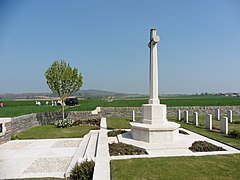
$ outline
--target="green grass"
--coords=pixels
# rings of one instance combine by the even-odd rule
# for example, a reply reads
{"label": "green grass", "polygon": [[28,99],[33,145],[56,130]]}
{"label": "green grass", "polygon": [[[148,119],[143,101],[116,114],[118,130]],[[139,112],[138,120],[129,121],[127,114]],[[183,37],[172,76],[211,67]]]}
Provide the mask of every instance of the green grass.
{"label": "green grass", "polygon": [[150,179],[154,180],[157,179],[172,179],[177,180],[182,179],[186,180],[187,179],[191,180],[194,179],[212,179],[216,180],[223,179],[221,180],[230,179],[239,179],[240,175],[239,167],[240,165],[240,154],[236,154],[234,155],[203,156],[197,157],[192,156],[190,157],[172,157],[150,158],[145,158],[122,160],[113,160],[110,162],[111,166],[111,174],[112,180],[141,180]]}
{"label": "green grass", "polygon": [[81,138],[91,130],[99,129],[99,127],[97,126],[84,125],[80,126],[74,126],[66,128],[58,128],[54,125],[41,125],[43,126],[38,126],[19,133],[15,136],[19,139],[42,139],[61,138]]}
{"label": "green grass", "polygon": [[[171,97],[160,97],[162,104],[166,104],[168,107],[181,106],[240,106],[240,97],[230,97],[208,96],[175,96]],[[41,107],[35,106],[35,100],[27,100],[25,101],[4,101],[5,107],[0,109],[0,117],[13,117],[28,114],[40,112],[57,112],[61,111],[61,107],[54,107],[45,105],[45,101],[41,101],[42,105]],[[105,100],[95,99],[91,99],[79,100],[79,105],[74,107],[66,106],[66,111],[89,111],[93,110],[97,107],[140,107],[144,104],[148,103],[148,99],[137,99],[131,98],[133,99],[124,99],[114,100],[110,102]]]}
{"label": "green grass", "polygon": [[110,129],[127,129],[131,128],[130,124],[131,120],[131,118],[125,117],[127,118],[117,117],[108,117],[107,120],[107,128]]}
{"label": "green grass", "polygon": [[[132,122],[132,118],[128,117],[108,117],[107,120],[107,128],[110,129],[130,129],[131,127],[130,122]],[[137,120],[138,120],[142,119],[139,117],[134,118]]]}

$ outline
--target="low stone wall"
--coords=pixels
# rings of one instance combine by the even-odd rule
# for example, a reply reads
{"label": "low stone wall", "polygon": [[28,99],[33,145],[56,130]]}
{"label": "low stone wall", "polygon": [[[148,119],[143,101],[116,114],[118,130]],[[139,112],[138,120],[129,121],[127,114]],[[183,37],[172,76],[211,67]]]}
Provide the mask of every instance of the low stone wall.
{"label": "low stone wall", "polygon": [[233,111],[233,115],[240,115],[240,106],[207,106],[205,107],[201,106],[187,107],[183,106],[181,107],[168,107],[167,110],[167,115],[170,116],[176,116],[178,108],[179,109],[180,109],[183,114],[184,109],[185,110],[187,110],[190,117],[191,116],[192,116],[194,112],[198,112],[199,117],[200,116],[204,116],[208,114],[212,114],[214,117],[215,109],[220,109],[220,113],[223,117],[224,116],[227,114],[227,110],[231,110]]}
{"label": "low stone wall", "polygon": [[25,115],[12,118],[11,117],[11,121],[6,123],[5,124],[6,131],[4,135],[0,137],[0,144],[1,144],[10,140],[11,138],[11,136],[15,135],[17,133],[28,129],[39,125],[39,123],[36,118],[36,114],[28,114],[30,115]]}
{"label": "low stone wall", "polygon": [[[192,116],[193,112],[198,112],[198,115],[201,116],[205,116],[206,114],[210,114],[214,115],[215,108],[216,109],[220,109],[220,113],[223,115],[226,115],[228,109],[233,111],[233,115],[240,115],[240,106],[209,106],[205,107],[201,106],[197,106],[191,107],[182,106],[180,107],[167,107],[167,116],[176,116],[178,108],[179,109],[180,109],[182,113],[185,109],[186,110],[189,112],[189,116]],[[141,117],[142,115],[142,107],[101,107],[101,111],[100,113],[101,117],[131,117],[132,115],[133,109],[135,112],[135,116],[137,117]]]}
{"label": "low stone wall", "polygon": [[135,112],[135,116],[139,117],[142,116],[142,107],[101,107],[100,112],[101,117],[131,117],[134,109]]}
{"label": "low stone wall", "polygon": [[17,133],[28,129],[39,125],[39,123],[36,118],[36,114],[28,114],[30,115],[25,115],[12,118],[11,121],[11,130],[12,134],[16,134]]}
{"label": "low stone wall", "polygon": [[[37,121],[42,125],[51,124],[55,123],[56,121],[62,119],[62,113],[60,112],[47,112],[45,113],[37,113],[36,116]],[[72,112],[67,112],[65,113],[65,117],[66,119],[70,119],[75,121],[82,120],[86,120],[94,118],[98,118],[101,117],[97,114],[92,114],[91,111],[70,111]]]}
{"label": "low stone wall", "polygon": [[6,124],[5,122],[6,131],[4,135],[2,136],[0,136],[0,144],[1,144],[10,140],[12,135],[11,130],[11,122],[7,122]]}

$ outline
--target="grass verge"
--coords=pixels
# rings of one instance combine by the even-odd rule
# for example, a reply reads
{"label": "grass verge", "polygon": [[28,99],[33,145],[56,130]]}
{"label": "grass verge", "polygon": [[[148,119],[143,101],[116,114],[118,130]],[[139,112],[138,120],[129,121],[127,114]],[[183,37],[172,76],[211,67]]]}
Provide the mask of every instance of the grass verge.
{"label": "grass verge", "polygon": [[223,179],[239,179],[240,175],[240,171],[236,168],[240,166],[240,156],[238,153],[233,155],[220,155],[192,157],[173,157],[151,158],[145,158],[122,160],[111,160],[111,174],[112,180],[134,180],[157,179],[185,179],[199,179],[212,179],[216,180]]}
{"label": "grass verge", "polygon": [[41,125],[43,126],[38,126],[19,133],[16,135],[17,139],[42,139],[61,138],[81,138],[91,130],[95,130],[100,128],[97,126],[90,125],[74,126],[66,128],[58,128],[54,125]]}

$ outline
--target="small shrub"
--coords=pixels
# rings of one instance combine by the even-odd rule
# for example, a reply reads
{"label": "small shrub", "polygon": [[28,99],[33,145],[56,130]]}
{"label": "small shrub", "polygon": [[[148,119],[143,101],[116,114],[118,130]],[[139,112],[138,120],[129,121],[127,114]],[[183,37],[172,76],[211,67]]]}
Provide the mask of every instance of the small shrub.
{"label": "small shrub", "polygon": [[120,135],[118,134],[122,134],[128,131],[122,130],[113,130],[115,131],[110,131],[107,133],[108,137],[114,137]]}
{"label": "small shrub", "polygon": [[74,121],[73,120],[65,119],[63,120],[58,120],[58,121],[54,123],[58,128],[66,128],[72,126],[73,126]]}
{"label": "small shrub", "polygon": [[234,129],[230,131],[228,135],[233,138],[240,138],[240,129]]}
{"label": "small shrub", "polygon": [[125,144],[120,142],[121,143],[115,143],[109,144],[109,150],[110,156],[127,155],[136,155],[147,154],[146,150],[132,145]]}
{"label": "small shrub", "polygon": [[179,132],[180,134],[189,135],[188,133],[182,130],[179,130]]}
{"label": "small shrub", "polygon": [[70,175],[70,179],[77,180],[92,180],[93,176],[94,169],[95,163],[92,159],[91,161],[86,160],[81,163],[76,163],[72,170],[71,169]]}
{"label": "small shrub", "polygon": [[73,123],[73,125],[95,125],[100,126],[101,119],[100,118],[96,118],[94,119],[90,119],[82,120],[78,120]]}
{"label": "small shrub", "polygon": [[217,151],[224,151],[226,150],[221,147],[217,146],[205,141],[195,141],[189,149],[194,152],[202,152]]}
{"label": "small shrub", "polygon": [[17,140],[18,139],[17,136],[11,136],[11,140]]}

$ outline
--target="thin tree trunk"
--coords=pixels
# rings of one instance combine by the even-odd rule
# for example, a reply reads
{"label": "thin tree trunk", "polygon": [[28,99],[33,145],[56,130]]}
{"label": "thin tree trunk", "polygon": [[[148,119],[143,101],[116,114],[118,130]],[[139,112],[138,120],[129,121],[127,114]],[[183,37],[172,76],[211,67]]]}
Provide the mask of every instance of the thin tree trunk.
{"label": "thin tree trunk", "polygon": [[64,102],[62,98],[62,114],[63,122],[65,118],[64,113]]}

